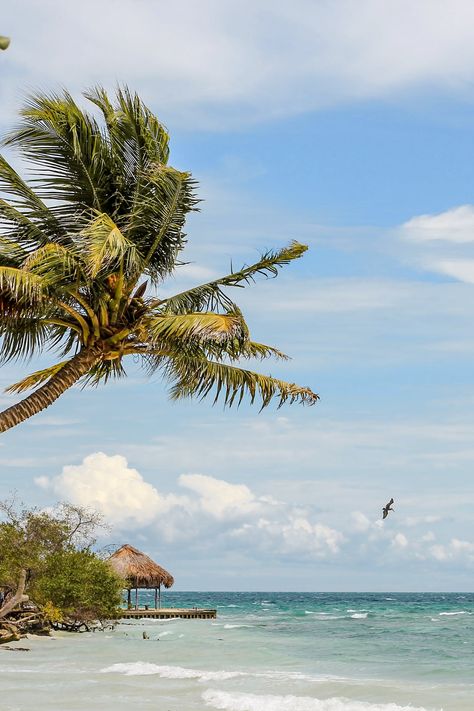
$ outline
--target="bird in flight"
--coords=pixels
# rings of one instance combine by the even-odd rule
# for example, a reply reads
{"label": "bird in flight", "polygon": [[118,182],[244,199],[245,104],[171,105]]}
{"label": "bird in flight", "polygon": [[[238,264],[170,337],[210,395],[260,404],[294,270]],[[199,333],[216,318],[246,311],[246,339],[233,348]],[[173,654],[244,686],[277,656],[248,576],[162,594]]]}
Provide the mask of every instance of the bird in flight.
{"label": "bird in flight", "polygon": [[383,519],[385,519],[388,515],[389,511],[393,511],[394,510],[392,507],[394,500],[392,497],[390,500],[382,510],[383,514]]}

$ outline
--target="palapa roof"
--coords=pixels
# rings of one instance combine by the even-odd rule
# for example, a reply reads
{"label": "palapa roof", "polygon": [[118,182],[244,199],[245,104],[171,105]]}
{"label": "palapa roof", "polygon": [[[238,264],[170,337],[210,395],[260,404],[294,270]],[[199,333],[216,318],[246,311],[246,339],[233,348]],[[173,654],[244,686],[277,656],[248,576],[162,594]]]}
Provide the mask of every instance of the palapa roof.
{"label": "palapa roof", "polygon": [[125,587],[152,588],[163,586],[168,589],[173,585],[174,579],[172,575],[163,568],[157,564],[149,557],[132,546],[125,544],[120,548],[109,558],[109,562],[117,574],[125,580],[128,585]]}

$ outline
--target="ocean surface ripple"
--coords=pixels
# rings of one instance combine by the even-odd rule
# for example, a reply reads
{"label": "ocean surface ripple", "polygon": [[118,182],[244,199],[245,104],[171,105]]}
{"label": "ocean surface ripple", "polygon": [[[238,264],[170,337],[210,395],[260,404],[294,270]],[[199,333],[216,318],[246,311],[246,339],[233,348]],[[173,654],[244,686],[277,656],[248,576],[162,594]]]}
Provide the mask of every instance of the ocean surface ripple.
{"label": "ocean surface ripple", "polygon": [[[111,631],[23,640],[17,645],[30,647],[29,652],[0,651],[1,711],[120,711],[162,709],[168,711],[378,711],[472,711],[474,707],[474,594],[462,593],[425,594],[395,593],[193,593],[167,592],[165,606],[218,607],[217,620],[126,620]],[[141,604],[152,602],[144,592]]]}

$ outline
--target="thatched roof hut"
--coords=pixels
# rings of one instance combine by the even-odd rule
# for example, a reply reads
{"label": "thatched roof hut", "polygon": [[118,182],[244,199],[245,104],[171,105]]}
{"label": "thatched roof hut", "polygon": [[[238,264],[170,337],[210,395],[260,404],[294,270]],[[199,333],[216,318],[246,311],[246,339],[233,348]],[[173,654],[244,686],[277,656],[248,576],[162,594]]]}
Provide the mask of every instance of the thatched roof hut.
{"label": "thatched roof hut", "polygon": [[129,544],[125,544],[114,553],[109,559],[110,564],[118,575],[124,579],[124,586],[128,591],[128,602],[130,607],[131,602],[130,597],[130,590],[136,588],[135,605],[138,606],[138,589],[155,589],[155,607],[157,607],[157,591],[161,591],[161,587],[169,588],[174,584],[174,579],[172,575],[146,555]]}

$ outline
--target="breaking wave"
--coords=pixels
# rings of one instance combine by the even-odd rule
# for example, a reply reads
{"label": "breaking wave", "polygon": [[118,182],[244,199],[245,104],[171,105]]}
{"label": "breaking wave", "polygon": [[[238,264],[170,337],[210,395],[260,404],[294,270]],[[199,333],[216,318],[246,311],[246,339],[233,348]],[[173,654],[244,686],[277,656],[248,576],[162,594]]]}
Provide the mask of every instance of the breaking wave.
{"label": "breaking wave", "polygon": [[324,699],[320,699],[309,697],[301,697],[290,695],[283,696],[269,695],[258,695],[246,693],[231,693],[215,690],[207,690],[201,695],[207,706],[224,711],[427,711],[424,707],[403,706],[393,703],[372,703],[335,697]]}
{"label": "breaking wave", "polygon": [[242,672],[234,671],[208,671],[198,670],[174,666],[158,665],[148,662],[136,661],[138,662],[117,663],[100,670],[101,673],[116,673],[128,676],[156,675],[163,678],[176,679],[196,679],[200,681],[217,681],[230,679],[246,675]]}
{"label": "breaking wave", "polygon": [[283,681],[310,681],[314,682],[340,679],[329,675],[319,677],[309,676],[297,671],[264,671],[260,672],[242,671],[214,671],[200,670],[176,666],[158,665],[148,662],[137,662],[117,663],[100,670],[100,673],[116,673],[128,676],[137,676],[156,675],[162,678],[177,679],[194,679],[200,682],[221,681],[243,677],[262,678]]}

